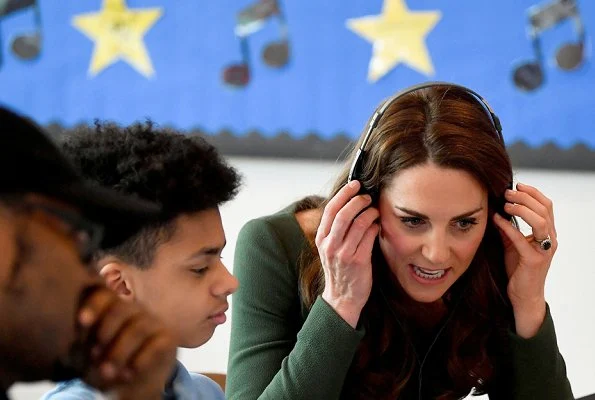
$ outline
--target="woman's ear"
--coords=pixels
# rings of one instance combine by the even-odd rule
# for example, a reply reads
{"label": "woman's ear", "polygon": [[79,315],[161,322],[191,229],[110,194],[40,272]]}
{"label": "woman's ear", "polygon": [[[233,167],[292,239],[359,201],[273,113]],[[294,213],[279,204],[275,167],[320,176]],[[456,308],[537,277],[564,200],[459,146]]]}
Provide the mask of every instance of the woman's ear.
{"label": "woman's ear", "polygon": [[110,261],[101,267],[99,273],[102,277],[107,287],[116,293],[121,298],[125,300],[134,300],[134,292],[132,288],[130,276],[129,272],[130,266],[119,261]]}

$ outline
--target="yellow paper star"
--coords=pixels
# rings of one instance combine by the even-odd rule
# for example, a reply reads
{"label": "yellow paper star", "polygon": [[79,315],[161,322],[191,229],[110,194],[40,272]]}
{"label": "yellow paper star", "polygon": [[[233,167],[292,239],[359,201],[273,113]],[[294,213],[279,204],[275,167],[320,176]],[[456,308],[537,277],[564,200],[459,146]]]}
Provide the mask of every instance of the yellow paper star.
{"label": "yellow paper star", "polygon": [[401,62],[420,72],[429,76],[434,75],[434,70],[429,53],[425,44],[425,38],[441,18],[441,13],[437,11],[413,12],[408,10],[403,0],[384,0],[382,15],[360,17],[347,20],[347,26],[355,33],[361,36],[373,44],[373,54],[369,64],[368,80],[375,82],[386,74]]}
{"label": "yellow paper star", "polygon": [[155,73],[148,53],[143,41],[143,37],[146,33],[162,15],[162,9],[158,8],[142,9],[128,9],[124,0],[103,0],[103,7],[101,11],[74,16],[71,22],[74,26],[95,42],[94,50],[88,73],[94,76],[110,65],[121,59],[125,61],[146,77],[150,77]]}

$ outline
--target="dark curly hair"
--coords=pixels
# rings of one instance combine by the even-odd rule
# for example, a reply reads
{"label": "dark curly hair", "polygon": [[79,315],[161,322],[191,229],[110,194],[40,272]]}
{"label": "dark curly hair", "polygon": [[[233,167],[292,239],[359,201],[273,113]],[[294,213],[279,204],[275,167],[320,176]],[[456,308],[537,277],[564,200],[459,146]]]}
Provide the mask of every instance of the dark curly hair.
{"label": "dark curly hair", "polygon": [[180,215],[217,207],[235,197],[242,181],[236,170],[227,164],[214,147],[201,137],[184,135],[169,129],[160,129],[150,121],[123,127],[116,124],[96,121],[94,126],[81,126],[71,135],[65,137],[62,142],[62,150],[73,162],[85,178],[123,193],[155,202],[162,207],[162,216],[158,221],[145,228],[122,244],[99,255],[112,254],[141,268],[147,267],[151,264],[156,246],[170,239],[175,231],[174,219]]}

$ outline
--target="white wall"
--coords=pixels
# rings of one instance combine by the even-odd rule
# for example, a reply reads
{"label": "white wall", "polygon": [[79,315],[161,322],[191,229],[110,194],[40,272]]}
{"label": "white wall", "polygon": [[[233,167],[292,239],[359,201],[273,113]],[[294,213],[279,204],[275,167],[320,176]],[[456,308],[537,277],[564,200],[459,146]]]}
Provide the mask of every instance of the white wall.
{"label": "white wall", "polygon": [[[556,325],[560,349],[566,360],[570,380],[573,386],[574,394],[578,397],[595,392],[595,347],[592,342],[595,335],[595,262],[592,255],[595,245],[595,173],[577,173],[525,170],[519,170],[515,180],[527,183],[537,187],[554,201],[557,228],[560,245],[548,277],[546,293]],[[229,246],[223,252],[224,261],[231,269],[236,236],[242,225],[250,219],[274,212],[307,194],[327,192],[338,169],[337,163],[324,162],[231,158],[232,164],[238,168],[244,176],[245,184],[237,200],[223,207],[222,213]],[[197,350],[181,350],[179,354],[182,361],[192,371],[226,372],[230,322],[218,329],[211,341]],[[12,392],[13,398],[19,400],[36,399],[51,386],[46,383],[34,385],[17,385]]]}

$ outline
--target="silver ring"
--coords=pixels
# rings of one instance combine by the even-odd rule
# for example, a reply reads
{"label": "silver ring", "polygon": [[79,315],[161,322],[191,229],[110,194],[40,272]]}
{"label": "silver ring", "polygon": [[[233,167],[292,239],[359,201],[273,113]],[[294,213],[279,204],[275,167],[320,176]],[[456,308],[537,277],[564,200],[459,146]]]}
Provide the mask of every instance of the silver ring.
{"label": "silver ring", "polygon": [[541,240],[534,238],[534,240],[538,243],[539,243],[541,249],[546,251],[550,249],[552,245],[552,243],[550,235],[548,234],[546,238]]}

